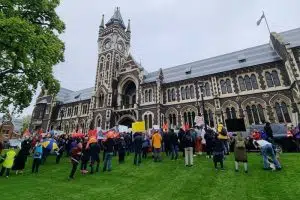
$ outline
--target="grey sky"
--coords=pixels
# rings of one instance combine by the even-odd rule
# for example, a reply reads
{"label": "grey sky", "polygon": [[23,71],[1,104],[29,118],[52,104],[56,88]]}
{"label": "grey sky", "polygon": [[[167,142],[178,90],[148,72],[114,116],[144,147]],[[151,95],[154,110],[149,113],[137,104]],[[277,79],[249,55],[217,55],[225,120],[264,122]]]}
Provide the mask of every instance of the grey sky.
{"label": "grey sky", "polygon": [[[97,58],[97,36],[102,14],[104,14],[106,22],[112,15],[116,6],[120,7],[122,16],[126,25],[129,18],[131,19],[131,29],[132,33],[131,46],[131,51],[136,60],[141,61],[144,68],[149,72],[162,68],[186,63],[254,46],[268,42],[268,32],[264,20],[258,28],[256,22],[264,10],[270,26],[271,31],[279,32],[300,27],[300,0],[253,0],[249,1],[239,0],[212,0],[208,1],[198,0],[143,0],[64,0],[57,11],[66,24],[66,30],[62,37],[66,45],[65,62],[55,67],[56,77],[61,81],[61,86],[72,90],[76,90],[94,86]],[[31,114],[33,105],[24,111]]]}

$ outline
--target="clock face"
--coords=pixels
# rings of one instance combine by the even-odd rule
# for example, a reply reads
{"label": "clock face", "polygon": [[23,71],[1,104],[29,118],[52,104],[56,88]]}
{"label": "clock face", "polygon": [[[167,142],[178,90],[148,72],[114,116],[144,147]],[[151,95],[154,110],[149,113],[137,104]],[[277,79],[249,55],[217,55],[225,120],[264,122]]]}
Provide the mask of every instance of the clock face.
{"label": "clock face", "polygon": [[111,42],[112,41],[109,40],[105,41],[104,45],[105,49],[109,49],[111,46]]}
{"label": "clock face", "polygon": [[122,43],[118,43],[118,50],[122,51],[123,52],[124,51],[124,47]]}

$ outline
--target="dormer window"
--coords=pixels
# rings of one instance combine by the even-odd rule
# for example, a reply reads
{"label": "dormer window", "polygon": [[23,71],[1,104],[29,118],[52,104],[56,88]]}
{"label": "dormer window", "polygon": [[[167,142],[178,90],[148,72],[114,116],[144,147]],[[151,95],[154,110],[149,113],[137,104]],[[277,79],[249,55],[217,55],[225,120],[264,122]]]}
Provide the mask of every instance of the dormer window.
{"label": "dormer window", "polygon": [[246,62],[246,56],[245,55],[242,55],[238,56],[238,61],[239,63],[243,63]]}
{"label": "dormer window", "polygon": [[187,75],[191,74],[191,67],[187,68],[185,71],[186,76]]}

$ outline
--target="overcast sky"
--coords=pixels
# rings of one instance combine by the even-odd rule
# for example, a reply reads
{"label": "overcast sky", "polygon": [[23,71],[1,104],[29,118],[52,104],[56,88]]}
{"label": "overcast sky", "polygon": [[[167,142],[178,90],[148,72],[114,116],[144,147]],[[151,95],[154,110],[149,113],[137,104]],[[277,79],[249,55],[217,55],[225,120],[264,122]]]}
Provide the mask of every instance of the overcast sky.
{"label": "overcast sky", "polygon": [[[143,67],[149,72],[154,71],[160,68],[165,68],[223,54],[269,42],[269,34],[264,20],[260,26],[256,26],[256,22],[262,14],[262,9],[265,12],[271,31],[280,32],[300,27],[300,0],[253,0],[249,1],[233,0],[184,0],[91,0],[63,0],[57,11],[66,25],[66,31],[61,37],[66,46],[65,55],[65,62],[55,67],[55,75],[61,81],[61,86],[73,90],[77,90],[94,86],[97,58],[97,44],[98,30],[103,13],[106,22],[110,19],[116,6],[120,7],[121,13],[126,26],[127,20],[131,18],[131,51],[136,60],[141,62]],[[25,110],[26,115],[31,113],[33,105]]]}

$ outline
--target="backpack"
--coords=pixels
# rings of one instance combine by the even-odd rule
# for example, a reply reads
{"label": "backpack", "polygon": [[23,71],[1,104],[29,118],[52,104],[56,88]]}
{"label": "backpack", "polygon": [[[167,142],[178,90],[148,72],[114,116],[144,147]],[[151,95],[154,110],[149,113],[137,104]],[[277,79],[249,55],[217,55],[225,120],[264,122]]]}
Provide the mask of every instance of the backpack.
{"label": "backpack", "polygon": [[240,149],[247,147],[245,146],[245,142],[242,140],[241,142],[241,140],[237,140],[236,143],[236,147]]}

